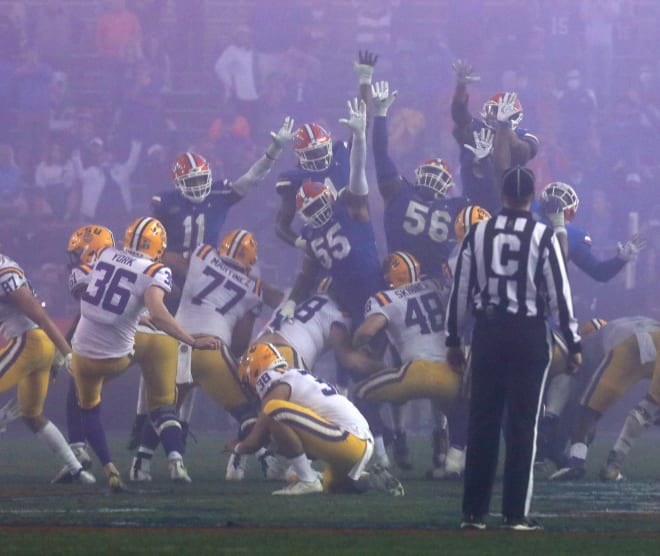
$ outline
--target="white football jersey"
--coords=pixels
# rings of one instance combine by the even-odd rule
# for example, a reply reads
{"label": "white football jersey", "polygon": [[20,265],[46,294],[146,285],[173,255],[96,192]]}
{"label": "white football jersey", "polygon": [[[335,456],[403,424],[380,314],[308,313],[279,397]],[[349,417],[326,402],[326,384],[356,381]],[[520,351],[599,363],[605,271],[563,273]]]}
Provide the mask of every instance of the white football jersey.
{"label": "white football jersey", "polygon": [[[342,324],[349,332],[351,327],[351,321],[349,316],[341,311],[337,305],[329,296],[322,294],[315,294],[296,306],[293,321],[284,321],[276,332],[285,339],[290,346],[294,349],[302,359],[308,369],[313,369],[317,360],[329,347],[328,340],[332,323]],[[275,332],[272,319],[265,328],[263,332]]]}
{"label": "white football jersey", "polygon": [[444,327],[444,304],[442,300],[442,287],[437,280],[428,278],[418,282],[393,289],[382,291],[368,299],[365,306],[365,318],[373,314],[382,314],[388,321],[386,331],[389,341],[403,362],[423,359],[438,362],[446,362]]}
{"label": "white football jersey", "polygon": [[17,307],[7,299],[7,295],[15,291],[24,285],[29,284],[23,270],[19,266],[15,261],[3,255],[0,255],[0,332],[7,339],[18,337],[27,331],[38,327],[31,319],[30,319]]}
{"label": "white football jersey", "polygon": [[368,423],[365,418],[350,400],[336,391],[335,387],[321,379],[314,377],[308,370],[290,369],[283,373],[276,370],[267,370],[259,378],[256,385],[257,392],[262,399],[276,382],[289,384],[291,391],[289,401],[306,408],[343,429],[362,439],[372,438]]}
{"label": "white football jersey", "polygon": [[75,352],[83,356],[96,359],[118,357],[130,354],[133,350],[134,338],[138,325],[139,318],[145,307],[144,294],[149,286],[158,286],[167,292],[171,291],[172,277],[171,270],[162,264],[114,248],[107,248],[100,255],[94,265],[88,285],[81,298],[81,317],[72,340],[72,346]]}
{"label": "white football jersey", "polygon": [[261,281],[248,276],[234,266],[231,260],[221,257],[211,245],[200,245],[191,258],[176,318],[180,325],[191,334],[200,334],[211,335],[219,338],[229,346],[236,321],[261,305]]}

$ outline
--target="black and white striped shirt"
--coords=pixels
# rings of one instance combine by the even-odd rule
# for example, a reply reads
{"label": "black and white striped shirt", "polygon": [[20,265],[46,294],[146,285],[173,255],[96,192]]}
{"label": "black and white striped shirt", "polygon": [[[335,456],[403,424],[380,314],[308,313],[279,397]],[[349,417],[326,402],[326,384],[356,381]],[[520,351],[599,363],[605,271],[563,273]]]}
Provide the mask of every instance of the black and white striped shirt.
{"label": "black and white striped shirt", "polygon": [[471,309],[478,314],[487,310],[497,313],[534,318],[545,318],[550,314],[557,322],[571,352],[580,351],[578,325],[573,313],[571,292],[559,243],[551,228],[540,222],[536,222],[529,211],[504,208],[499,214],[474,226],[465,239],[459,252],[446,317],[447,346],[459,346],[467,312]]}

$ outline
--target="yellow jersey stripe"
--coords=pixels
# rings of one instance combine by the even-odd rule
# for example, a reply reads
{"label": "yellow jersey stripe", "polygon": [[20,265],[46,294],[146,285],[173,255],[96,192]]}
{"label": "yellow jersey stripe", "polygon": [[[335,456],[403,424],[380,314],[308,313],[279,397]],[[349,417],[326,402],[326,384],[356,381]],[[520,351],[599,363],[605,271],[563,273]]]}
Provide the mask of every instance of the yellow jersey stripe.
{"label": "yellow jersey stripe", "polygon": [[160,263],[154,263],[145,269],[144,274],[149,275],[147,276],[153,277],[159,270],[165,266],[164,264]]}

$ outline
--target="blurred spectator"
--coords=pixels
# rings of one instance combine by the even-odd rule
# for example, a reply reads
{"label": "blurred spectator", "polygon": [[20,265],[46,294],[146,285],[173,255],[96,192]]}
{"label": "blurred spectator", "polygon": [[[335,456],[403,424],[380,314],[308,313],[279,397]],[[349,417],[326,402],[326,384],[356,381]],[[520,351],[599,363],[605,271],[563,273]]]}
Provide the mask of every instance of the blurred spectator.
{"label": "blurred spectator", "polygon": [[572,161],[579,161],[585,154],[585,150],[590,136],[593,132],[597,108],[597,101],[594,91],[584,85],[579,69],[571,69],[566,75],[565,85],[558,93],[558,102],[561,140]]}
{"label": "blurred spectator", "polygon": [[50,109],[49,128],[51,132],[62,132],[71,133],[75,125],[76,112],[69,86],[68,76],[63,72],[57,71],[53,73],[49,89],[50,95]]}
{"label": "blurred spectator", "polygon": [[574,0],[555,0],[551,2],[543,1],[538,3],[538,13],[536,23],[543,31],[543,50],[545,61],[545,68],[550,69],[560,75],[564,74],[572,68],[580,65],[582,55],[581,42],[583,22],[580,16],[579,3]]}
{"label": "blurred spectator", "polygon": [[17,217],[16,210],[23,206],[22,192],[23,182],[23,172],[16,162],[13,147],[8,144],[4,143],[0,145],[0,214],[4,217]]}
{"label": "blurred spectator", "polygon": [[72,211],[68,210],[70,194],[74,178],[73,164],[67,156],[64,145],[60,140],[53,138],[47,146],[44,156],[37,166],[35,171],[34,186],[41,191],[53,212],[58,218],[62,218]]}
{"label": "blurred spectator", "polygon": [[188,70],[192,59],[206,59],[206,53],[204,49],[206,29],[205,0],[173,0],[176,38],[176,47],[172,52],[173,61],[179,69]]}
{"label": "blurred spectator", "polygon": [[[58,69],[64,68],[72,49],[74,29],[68,7],[61,2],[40,2],[33,7],[34,19],[31,32],[32,40],[42,54],[45,61]],[[80,33],[78,28],[75,33]]]}
{"label": "blurred spectator", "polygon": [[253,38],[251,29],[245,25],[239,25],[236,29],[232,42],[224,49],[214,66],[216,75],[224,89],[224,96],[225,102],[230,104],[234,109],[236,114],[247,117],[251,125],[255,127],[259,96],[257,83],[259,78],[258,74],[257,54],[253,45]]}
{"label": "blurred spectator", "polygon": [[149,67],[152,79],[161,92],[168,92],[172,90],[172,77],[170,57],[163,43],[161,36],[158,32],[150,32],[145,34],[142,44],[141,53],[142,57],[141,61]]}
{"label": "blurred spectator", "polygon": [[382,53],[391,53],[393,17],[394,13],[392,0],[352,0],[355,11],[356,27],[356,41],[359,49],[377,50]]}

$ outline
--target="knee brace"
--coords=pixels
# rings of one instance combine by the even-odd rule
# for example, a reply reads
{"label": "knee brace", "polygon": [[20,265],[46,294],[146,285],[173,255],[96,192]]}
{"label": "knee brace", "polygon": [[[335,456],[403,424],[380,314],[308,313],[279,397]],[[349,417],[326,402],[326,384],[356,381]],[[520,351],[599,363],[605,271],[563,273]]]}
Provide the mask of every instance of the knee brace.
{"label": "knee brace", "polygon": [[174,404],[168,405],[157,408],[149,413],[149,417],[152,425],[159,436],[164,429],[173,426],[181,428],[180,422],[177,417],[177,412],[176,407]]}
{"label": "knee brace", "polygon": [[660,406],[653,400],[647,396],[643,399],[631,410],[630,415],[634,417],[641,425],[647,428],[655,424],[660,424]]}

